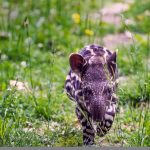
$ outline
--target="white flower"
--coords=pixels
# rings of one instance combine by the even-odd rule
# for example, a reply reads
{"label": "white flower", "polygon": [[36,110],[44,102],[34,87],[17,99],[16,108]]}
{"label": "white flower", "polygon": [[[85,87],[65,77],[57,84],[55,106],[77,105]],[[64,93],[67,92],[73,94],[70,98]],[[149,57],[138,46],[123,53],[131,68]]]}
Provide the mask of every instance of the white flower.
{"label": "white flower", "polygon": [[1,60],[7,60],[8,56],[4,54],[1,55]]}
{"label": "white flower", "polygon": [[43,48],[43,44],[42,43],[38,43],[38,48]]}
{"label": "white flower", "polygon": [[44,17],[40,17],[36,24],[37,27],[39,27],[45,22],[45,18]]}
{"label": "white flower", "polygon": [[22,61],[21,64],[21,66],[25,68],[26,66],[27,68],[27,64],[26,61]]}
{"label": "white flower", "polygon": [[29,37],[25,39],[25,44],[27,45],[31,45],[33,42],[31,37]]}

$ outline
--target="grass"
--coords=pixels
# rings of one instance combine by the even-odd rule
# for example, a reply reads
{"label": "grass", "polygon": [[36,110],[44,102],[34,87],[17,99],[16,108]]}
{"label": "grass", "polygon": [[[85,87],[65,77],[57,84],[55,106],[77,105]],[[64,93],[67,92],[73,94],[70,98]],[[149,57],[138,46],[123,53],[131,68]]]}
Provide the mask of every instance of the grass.
{"label": "grass", "polygon": [[[87,44],[93,43],[98,36],[99,40],[98,44],[102,45],[102,40],[105,35],[127,30],[131,31],[136,41],[129,46],[119,46],[118,60],[119,74],[122,79],[119,85],[118,93],[119,101],[118,112],[113,126],[108,135],[103,138],[96,137],[96,145],[101,146],[123,146],[127,147],[136,146],[150,146],[150,128],[149,123],[150,118],[149,105],[150,95],[149,52],[150,48],[149,41],[149,26],[144,13],[149,6],[147,1],[141,2],[141,5],[135,1],[127,11],[123,15],[125,19],[130,17],[135,20],[134,26],[130,25],[125,25],[124,20],[119,28],[113,25],[106,23],[101,20],[94,20],[89,16],[104,6],[116,2],[114,1],[109,1],[101,3],[97,0],[87,0],[85,6],[85,1],[55,0],[50,1],[46,0],[41,0],[37,3],[35,0],[31,1],[9,1],[1,0],[0,3],[0,146],[78,146],[82,146],[82,133],[76,117],[74,108],[75,104],[69,100],[64,92],[64,81],[69,69],[68,57],[71,52],[76,52]],[[137,20],[139,14],[142,14],[144,20],[139,23]],[[16,87],[10,85],[11,80],[15,82]],[[76,18],[72,18],[74,14],[78,14]],[[23,90],[18,90],[19,84]],[[88,33],[84,31],[88,29]]]}

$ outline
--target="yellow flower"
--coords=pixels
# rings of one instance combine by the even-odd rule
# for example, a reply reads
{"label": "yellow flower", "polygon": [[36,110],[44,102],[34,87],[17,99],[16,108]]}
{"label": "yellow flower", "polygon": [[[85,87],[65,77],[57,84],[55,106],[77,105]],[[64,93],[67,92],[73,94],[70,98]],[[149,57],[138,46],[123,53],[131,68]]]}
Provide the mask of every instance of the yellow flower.
{"label": "yellow flower", "polygon": [[73,23],[79,24],[80,22],[80,14],[79,13],[75,13],[73,14],[72,15],[72,20],[75,22]]}
{"label": "yellow flower", "polygon": [[143,20],[144,19],[144,15],[140,15],[142,14],[138,15],[137,16],[138,21],[139,20]]}
{"label": "yellow flower", "polygon": [[85,34],[89,36],[93,36],[94,34],[94,32],[93,31],[89,29],[85,29]]}

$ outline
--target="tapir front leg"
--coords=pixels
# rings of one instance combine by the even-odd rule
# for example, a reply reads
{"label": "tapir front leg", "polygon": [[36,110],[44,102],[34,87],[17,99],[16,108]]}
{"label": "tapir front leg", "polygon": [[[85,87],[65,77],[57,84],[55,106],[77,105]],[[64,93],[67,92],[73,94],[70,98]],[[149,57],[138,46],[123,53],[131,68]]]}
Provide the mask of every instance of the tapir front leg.
{"label": "tapir front leg", "polygon": [[94,130],[87,119],[83,114],[83,110],[81,113],[81,111],[77,106],[76,109],[76,114],[78,118],[78,119],[82,126],[83,136],[83,141],[84,145],[93,145],[94,143],[94,137],[95,135]]}
{"label": "tapir front leg", "polygon": [[101,137],[105,135],[110,129],[113,123],[116,111],[116,104],[112,103],[108,108],[105,113],[104,120],[98,124],[97,129],[97,134]]}

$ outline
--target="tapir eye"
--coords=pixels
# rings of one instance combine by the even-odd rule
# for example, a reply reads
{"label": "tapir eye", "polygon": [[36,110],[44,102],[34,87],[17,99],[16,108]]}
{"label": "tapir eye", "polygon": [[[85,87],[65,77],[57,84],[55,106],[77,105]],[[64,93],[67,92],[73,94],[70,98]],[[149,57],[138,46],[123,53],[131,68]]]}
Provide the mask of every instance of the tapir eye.
{"label": "tapir eye", "polygon": [[108,93],[111,93],[112,89],[110,87],[108,88],[107,89]]}
{"label": "tapir eye", "polygon": [[108,88],[105,88],[104,93],[106,93],[110,94],[112,90],[110,87],[106,87]]}
{"label": "tapir eye", "polygon": [[88,97],[88,96],[92,95],[92,90],[88,87],[86,87],[86,89],[85,87],[83,91],[84,95],[84,96]]}

